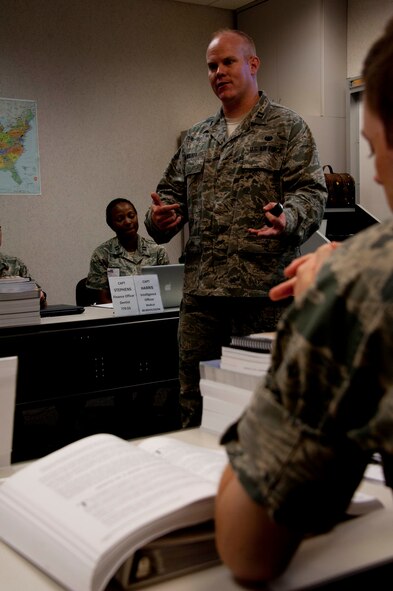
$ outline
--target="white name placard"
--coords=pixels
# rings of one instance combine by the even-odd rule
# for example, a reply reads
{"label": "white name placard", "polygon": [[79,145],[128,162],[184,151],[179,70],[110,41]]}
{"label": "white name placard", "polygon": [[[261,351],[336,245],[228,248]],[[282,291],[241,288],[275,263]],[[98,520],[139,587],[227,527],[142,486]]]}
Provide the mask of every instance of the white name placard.
{"label": "white name placard", "polygon": [[151,274],[153,275],[134,275],[134,281],[139,309],[141,314],[160,312],[162,312],[163,308],[159,283],[157,275]]}
{"label": "white name placard", "polygon": [[162,312],[163,308],[159,284],[157,275],[131,275],[133,276],[111,277],[108,278],[115,315],[120,316],[135,315]]}

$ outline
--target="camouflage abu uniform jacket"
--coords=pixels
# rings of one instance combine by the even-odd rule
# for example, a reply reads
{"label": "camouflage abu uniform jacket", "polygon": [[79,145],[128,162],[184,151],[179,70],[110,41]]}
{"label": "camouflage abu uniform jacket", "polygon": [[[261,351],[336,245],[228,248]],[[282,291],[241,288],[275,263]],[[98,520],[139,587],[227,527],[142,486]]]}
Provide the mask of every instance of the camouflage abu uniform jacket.
{"label": "camouflage abu uniform jacket", "polygon": [[[221,111],[190,129],[182,145],[170,163],[157,189],[164,203],[179,202],[183,222],[175,231],[163,233],[152,225],[149,209],[145,221],[147,230],[157,243],[167,243],[181,228],[184,223],[189,222],[189,239],[186,246],[186,267],[184,292],[199,295],[238,296],[265,296],[269,289],[281,280],[284,267],[299,254],[299,246],[321,225],[327,193],[324,178],[314,140],[306,123],[293,111],[272,103],[262,92],[259,102],[228,139],[225,119]],[[261,228],[264,219],[263,206],[271,201],[279,201],[283,204],[287,220],[286,232],[277,239],[256,237],[248,233],[248,228]]]}
{"label": "camouflage abu uniform jacket", "polygon": [[39,290],[40,287],[31,276],[27,267],[22,260],[14,256],[8,255],[0,252],[0,278],[4,278],[16,276],[28,278],[36,283]]}
{"label": "camouflage abu uniform jacket", "polygon": [[94,289],[109,289],[108,275],[107,274],[108,269],[115,269],[119,276],[138,274],[141,266],[168,264],[169,258],[165,248],[156,244],[152,241],[138,235],[138,243],[137,250],[133,252],[127,252],[121,244],[116,236],[103,243],[95,249],[91,257],[89,273],[87,279],[87,286]]}
{"label": "camouflage abu uniform jacket", "polygon": [[373,453],[381,452],[387,486],[393,487],[393,261],[393,220],[374,226],[346,241],[334,253],[319,274],[317,283],[287,310],[279,322],[276,343],[269,374],[257,389],[251,403],[238,424],[231,427],[223,437],[234,469],[251,497],[265,506],[277,521],[306,533],[324,530],[335,524],[343,515]]}

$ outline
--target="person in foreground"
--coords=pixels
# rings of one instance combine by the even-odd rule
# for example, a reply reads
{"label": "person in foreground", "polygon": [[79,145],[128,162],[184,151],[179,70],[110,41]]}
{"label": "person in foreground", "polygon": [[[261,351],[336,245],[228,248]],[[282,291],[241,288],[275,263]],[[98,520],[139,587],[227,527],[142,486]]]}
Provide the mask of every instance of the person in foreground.
{"label": "person in foreground", "polygon": [[106,207],[106,221],[109,227],[115,232],[116,236],[108,240],[96,248],[91,257],[89,273],[87,278],[86,287],[96,291],[98,303],[108,303],[112,301],[110,291],[108,277],[132,275],[139,273],[142,266],[151,265],[164,265],[169,264],[169,258],[165,248],[156,244],[152,241],[143,237],[138,234],[139,225],[137,212],[135,206],[128,199],[118,198],[111,201]]}
{"label": "person in foreground", "polygon": [[[329,530],[342,518],[374,452],[381,453],[386,484],[393,488],[393,219],[367,229],[338,246],[330,245],[291,264],[287,270],[288,281],[272,290],[270,295],[276,300],[294,293],[295,299],[279,322],[270,371],[255,393],[251,403],[237,424],[231,426],[222,437],[230,460],[222,478],[216,500],[216,530],[217,546],[222,559],[237,577],[249,581],[267,581],[277,576],[285,569],[304,536]],[[390,20],[382,37],[371,48],[364,63],[365,101],[363,132],[375,157],[376,181],[383,184],[389,206],[393,211],[393,20]]]}
{"label": "person in foreground", "polygon": [[[0,252],[0,279],[4,278],[21,277],[27,278],[35,282],[40,293],[40,308],[45,308],[47,305],[47,295],[32,277],[25,263],[20,258]],[[0,247],[2,244],[2,229],[0,225]]]}
{"label": "person in foreground", "polygon": [[[221,108],[217,114],[193,126],[167,168],[152,197],[153,204],[147,213],[145,221],[147,230],[157,243],[166,243],[188,222],[190,235],[185,248],[185,279],[179,326],[179,374],[181,390],[180,397],[183,427],[197,426],[201,421],[202,401],[199,389],[199,361],[220,358],[222,345],[229,345],[230,336],[275,330],[278,319],[288,303],[284,301],[272,302],[268,296],[269,289],[282,279],[283,270],[289,262],[300,254],[299,247],[320,226],[327,196],[325,182],[314,139],[308,126],[298,114],[269,100],[265,93],[258,90],[257,75],[260,63],[253,40],[241,31],[224,29],[213,34],[206,53],[208,76],[213,91],[221,102]],[[278,201],[283,207],[282,213],[274,217],[270,212]]]}

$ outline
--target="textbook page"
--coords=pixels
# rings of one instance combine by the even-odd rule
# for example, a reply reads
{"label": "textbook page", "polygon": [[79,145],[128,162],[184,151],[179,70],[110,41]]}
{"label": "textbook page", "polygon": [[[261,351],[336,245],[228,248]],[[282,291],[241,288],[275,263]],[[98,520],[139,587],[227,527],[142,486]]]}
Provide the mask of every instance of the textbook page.
{"label": "textbook page", "polygon": [[[0,537],[66,587],[72,591],[101,591],[124,560],[138,548],[155,538],[176,529],[210,519],[213,515],[213,502],[219,477],[226,461],[222,455],[222,463],[213,479],[195,475],[191,471],[199,464],[199,469],[205,469],[193,448],[189,460],[183,460],[185,467],[171,463],[176,453],[174,448],[160,453],[157,447],[151,452],[111,435],[101,434],[82,439],[30,464],[5,481],[0,487]],[[177,456],[181,456],[188,444],[174,440],[174,446],[178,448]],[[211,453],[215,462],[220,454],[215,450],[204,450],[205,454]]]}
{"label": "textbook page", "polygon": [[226,453],[224,449],[220,449],[214,450],[183,442],[167,436],[157,436],[148,438],[138,445],[139,447],[166,460],[170,463],[191,471],[192,473],[210,481],[218,486],[223,471],[228,461]]}

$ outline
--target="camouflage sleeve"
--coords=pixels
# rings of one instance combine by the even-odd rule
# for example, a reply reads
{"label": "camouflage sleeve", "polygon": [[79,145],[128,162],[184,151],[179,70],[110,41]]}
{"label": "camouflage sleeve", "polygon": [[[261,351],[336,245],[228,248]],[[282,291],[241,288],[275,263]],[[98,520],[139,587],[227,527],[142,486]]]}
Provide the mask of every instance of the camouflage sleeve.
{"label": "camouflage sleeve", "polygon": [[169,257],[167,252],[164,247],[159,247],[157,254],[157,264],[160,265],[166,265],[170,263]]}
{"label": "camouflage sleeve", "polygon": [[33,280],[26,265],[19,259],[17,259],[17,263],[19,267],[18,269],[18,273],[17,274],[21,277],[25,277],[30,279]]}
{"label": "camouflage sleeve", "polygon": [[1,258],[2,276],[7,277],[14,276],[18,276],[27,278],[32,279],[27,267],[23,261],[17,257],[7,255],[3,255]]}
{"label": "camouflage sleeve", "polygon": [[285,205],[285,211],[287,224],[285,232],[295,244],[302,245],[319,227],[323,218],[327,197],[327,191],[323,171],[319,161],[319,157],[315,141],[307,124],[300,118],[294,123],[289,141],[288,148],[282,171],[282,183]]}
{"label": "camouflage sleeve", "polygon": [[[292,414],[265,389],[260,387],[247,411],[238,424],[231,427],[224,437],[231,464],[244,488],[256,502],[265,506],[273,520],[303,534],[313,534],[327,531],[342,519],[353,495],[360,482],[367,464],[367,458],[350,439],[337,437],[337,441],[325,441],[318,429],[314,429]],[[255,431],[257,417],[259,424]]]}
{"label": "camouflage sleeve", "polygon": [[145,218],[145,226],[147,231],[157,244],[167,243],[181,230],[188,219],[187,204],[187,188],[184,176],[184,157],[182,148],[181,146],[172,159],[158,185],[156,190],[159,194],[163,204],[176,203],[180,205],[178,212],[182,217],[182,220],[175,229],[165,232],[158,229],[153,223],[151,217],[151,208],[148,209]]}
{"label": "camouflage sleeve", "polygon": [[86,287],[94,289],[109,289],[109,284],[107,274],[108,262],[105,256],[105,253],[101,252],[98,247],[93,253],[91,258],[89,272],[87,278]]}

